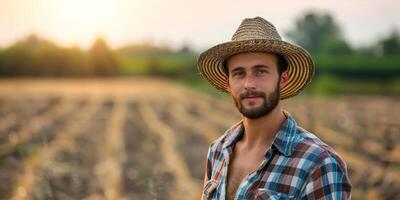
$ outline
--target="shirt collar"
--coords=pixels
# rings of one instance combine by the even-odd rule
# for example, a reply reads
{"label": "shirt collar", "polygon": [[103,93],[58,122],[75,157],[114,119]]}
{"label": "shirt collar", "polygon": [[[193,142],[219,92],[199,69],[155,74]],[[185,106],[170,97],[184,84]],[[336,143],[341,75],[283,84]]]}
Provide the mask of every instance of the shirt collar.
{"label": "shirt collar", "polygon": [[[288,111],[283,111],[286,117],[286,119],[281,125],[279,129],[274,138],[273,145],[278,151],[286,156],[290,156],[294,152],[294,148],[299,141],[302,139],[301,134],[297,134],[297,124],[295,120]],[[241,138],[244,133],[244,127],[242,121],[236,124],[230,129],[223,146],[223,149],[225,149],[232,146],[235,142]]]}
{"label": "shirt collar", "polygon": [[284,111],[285,114],[287,118],[281,125],[281,126],[277,133],[273,142],[273,144],[280,152],[286,156],[291,156],[295,149],[296,144],[298,144],[302,139],[303,138],[301,134],[298,134],[297,129],[297,124],[294,118],[286,111]]}

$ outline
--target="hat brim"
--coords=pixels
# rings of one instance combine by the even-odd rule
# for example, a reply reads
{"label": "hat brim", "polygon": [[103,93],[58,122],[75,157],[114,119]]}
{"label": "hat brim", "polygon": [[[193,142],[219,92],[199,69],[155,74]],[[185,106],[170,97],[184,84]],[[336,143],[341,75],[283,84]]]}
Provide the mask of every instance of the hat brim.
{"label": "hat brim", "polygon": [[283,41],[277,40],[255,39],[250,40],[234,41],[219,44],[201,53],[198,59],[198,70],[208,82],[219,90],[228,93],[228,78],[223,68],[224,62],[227,58],[236,54],[247,52],[271,52],[281,54],[287,60],[288,66],[288,84],[280,90],[280,99],[285,99],[297,95],[313,78],[315,70],[315,65],[309,53],[302,48],[293,44]]}

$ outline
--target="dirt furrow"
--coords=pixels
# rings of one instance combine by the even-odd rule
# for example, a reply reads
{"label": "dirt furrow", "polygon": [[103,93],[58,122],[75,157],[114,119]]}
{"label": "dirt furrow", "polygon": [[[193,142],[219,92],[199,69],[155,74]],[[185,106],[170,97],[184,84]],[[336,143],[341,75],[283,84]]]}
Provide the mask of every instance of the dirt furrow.
{"label": "dirt furrow", "polygon": [[[154,108],[160,119],[167,124],[171,129],[176,142],[177,150],[187,165],[191,176],[196,180],[199,188],[201,188],[201,183],[204,177],[204,169],[206,158],[206,153],[210,143],[207,140],[212,140],[211,134],[215,132],[210,125],[204,126],[195,121],[179,103],[175,101],[168,100],[166,101],[156,101],[151,104]],[[211,131],[210,134],[202,131]]]}
{"label": "dirt furrow", "polygon": [[58,119],[66,114],[72,110],[74,105],[70,99],[65,99],[57,105],[53,107],[46,112],[43,112],[39,115],[33,116],[22,125],[21,124],[20,129],[9,133],[9,142],[5,143],[0,146],[0,157],[8,154],[13,152],[16,148],[16,146],[25,143],[35,137],[35,134],[39,134],[43,128],[50,126],[54,123],[54,121]]}
{"label": "dirt furrow", "polygon": [[240,115],[236,113],[235,109],[232,105],[229,110],[227,105],[221,106],[222,101],[226,103],[232,103],[225,100],[215,100],[215,103],[209,101],[205,101],[199,98],[193,98],[189,99],[181,99],[181,101],[187,110],[191,114],[208,123],[212,123],[212,125],[216,127],[220,127],[218,130],[223,131],[239,121],[241,120]]}
{"label": "dirt furrow", "polygon": [[194,115],[190,115],[187,109],[183,104],[179,103],[173,103],[169,108],[168,110],[169,114],[173,117],[176,122],[183,125],[190,126],[190,128],[194,130],[194,132],[206,138],[206,139],[209,145],[212,141],[213,141],[218,138],[221,133],[212,127],[212,125],[205,123],[200,119],[194,117]]}
{"label": "dirt furrow", "polygon": [[137,98],[129,100],[127,114],[127,118],[124,125],[124,148],[126,152],[125,162],[123,164],[123,194],[130,199],[138,200],[145,199],[154,199],[165,200],[172,199],[171,195],[175,190],[175,176],[168,170],[159,147],[160,147],[161,139],[158,135],[151,133],[148,129],[142,117],[139,113],[138,107],[142,104],[143,99],[135,99]]}
{"label": "dirt furrow", "polygon": [[84,128],[81,123],[87,121],[92,114],[99,108],[100,102],[99,100],[93,100],[83,109],[76,112],[82,112],[77,118],[73,117],[68,118],[62,130],[58,132],[54,139],[49,143],[43,146],[37,152],[24,162],[25,167],[24,172],[18,176],[18,180],[15,188],[14,195],[14,199],[18,200],[21,199],[28,199],[34,186],[35,180],[37,173],[44,161],[61,149],[68,148],[75,134],[80,133],[80,129]]}
{"label": "dirt furrow", "polygon": [[160,120],[154,109],[145,101],[139,108],[141,114],[147,126],[152,133],[157,134],[161,138],[161,142],[160,146],[162,154],[164,161],[169,169],[173,173],[176,178],[177,186],[177,191],[173,195],[173,199],[181,200],[195,199],[199,199],[200,191],[198,185],[191,176],[188,167],[176,149],[177,143],[174,136],[173,131],[167,124]]}
{"label": "dirt furrow", "polygon": [[115,100],[115,105],[110,118],[107,125],[107,131],[105,141],[106,141],[102,149],[103,149],[102,159],[95,167],[95,169],[98,181],[104,191],[105,198],[110,200],[117,199],[126,199],[122,193],[122,169],[123,171],[122,165],[125,160],[125,151],[123,143],[123,136],[124,132],[123,128],[126,118],[127,102],[122,98]]}
{"label": "dirt furrow", "polygon": [[201,104],[202,102],[206,104],[206,106],[211,106],[225,113],[229,113],[233,111],[234,107],[232,100],[229,98],[224,98],[230,96],[226,94],[221,94],[221,96],[220,97],[216,97],[204,94],[196,91],[190,90],[185,90],[185,95],[181,96],[184,97],[191,97],[190,99],[186,98],[187,99],[197,104]]}
{"label": "dirt furrow", "polygon": [[109,117],[114,105],[113,101],[109,100],[104,100],[101,104],[98,109],[94,112],[84,121],[78,122],[82,128],[78,129],[78,133],[74,133],[69,142],[65,147],[59,150],[45,160],[38,171],[34,189],[32,195],[32,199],[96,199],[105,198],[105,193],[104,184],[100,183],[97,177],[96,167],[98,163],[104,159],[105,147],[107,143],[107,128]]}
{"label": "dirt furrow", "polygon": [[[24,160],[36,153],[38,149],[55,138],[57,127],[62,126],[66,118],[70,117],[74,110],[79,110],[80,108],[86,102],[77,102],[71,101],[67,98],[51,112],[57,116],[49,116],[49,119],[42,118],[44,121],[36,120],[31,123],[26,124],[26,126],[32,126],[28,129],[34,132],[26,132],[27,136],[24,140],[22,140],[16,137],[11,140],[10,144],[0,145],[3,149],[0,159],[0,198],[11,198],[12,193],[16,184],[18,174],[23,173],[24,167]],[[27,129],[21,129],[24,130],[29,130]]]}

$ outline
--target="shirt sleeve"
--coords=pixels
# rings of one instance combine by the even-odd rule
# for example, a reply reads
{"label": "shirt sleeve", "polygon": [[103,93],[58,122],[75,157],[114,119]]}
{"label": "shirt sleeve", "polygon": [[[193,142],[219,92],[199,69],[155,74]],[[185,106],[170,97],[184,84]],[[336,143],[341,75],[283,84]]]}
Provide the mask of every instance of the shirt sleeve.
{"label": "shirt sleeve", "polygon": [[351,190],[352,186],[350,180],[348,176],[346,167],[345,163],[339,159],[332,156],[328,156],[322,160],[321,164],[312,171],[306,183],[305,188],[302,194],[302,199],[329,199],[333,200],[340,199],[351,199]]}
{"label": "shirt sleeve", "polygon": [[205,169],[204,182],[203,187],[203,191],[201,195],[201,200],[206,199],[204,195],[204,190],[206,186],[208,181],[211,179],[212,169],[211,157],[212,151],[212,146],[211,144],[208,150],[207,156]]}
{"label": "shirt sleeve", "polygon": [[208,150],[206,161],[205,167],[204,184],[204,185],[211,179],[212,171],[212,164],[211,160],[212,162],[213,149],[212,151],[213,144],[211,144]]}

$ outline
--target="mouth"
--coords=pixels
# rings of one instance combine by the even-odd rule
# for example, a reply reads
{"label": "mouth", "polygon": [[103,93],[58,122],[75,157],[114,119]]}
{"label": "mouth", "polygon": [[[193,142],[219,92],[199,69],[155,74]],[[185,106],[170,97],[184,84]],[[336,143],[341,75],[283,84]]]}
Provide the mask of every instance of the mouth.
{"label": "mouth", "polygon": [[249,91],[240,95],[240,99],[243,101],[256,101],[256,100],[264,98],[265,94],[263,92],[253,91]]}
{"label": "mouth", "polygon": [[247,96],[242,98],[244,101],[246,99],[251,100],[259,98],[262,98],[259,96]]}

